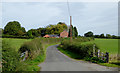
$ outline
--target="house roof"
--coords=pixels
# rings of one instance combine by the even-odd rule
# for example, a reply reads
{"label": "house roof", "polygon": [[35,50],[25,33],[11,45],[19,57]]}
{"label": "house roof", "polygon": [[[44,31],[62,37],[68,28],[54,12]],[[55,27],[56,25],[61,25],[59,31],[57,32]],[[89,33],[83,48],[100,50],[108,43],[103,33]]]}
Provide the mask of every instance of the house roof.
{"label": "house roof", "polygon": [[51,37],[49,35],[45,35],[44,37]]}
{"label": "house roof", "polygon": [[57,35],[48,35],[48,34],[43,37],[60,37]]}

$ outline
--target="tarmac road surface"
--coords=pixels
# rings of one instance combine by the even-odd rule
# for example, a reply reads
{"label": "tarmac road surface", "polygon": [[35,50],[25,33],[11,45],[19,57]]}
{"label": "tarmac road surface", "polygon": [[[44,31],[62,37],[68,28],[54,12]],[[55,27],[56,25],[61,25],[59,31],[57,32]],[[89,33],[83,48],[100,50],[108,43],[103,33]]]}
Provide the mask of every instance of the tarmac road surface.
{"label": "tarmac road surface", "polygon": [[117,71],[117,68],[115,68],[103,66],[96,64],[84,61],[78,61],[70,58],[65,55],[59,51],[58,52],[57,45],[54,45],[47,48],[47,54],[46,52],[47,56],[45,62],[44,62],[39,65],[41,68],[40,72],[41,71]]}

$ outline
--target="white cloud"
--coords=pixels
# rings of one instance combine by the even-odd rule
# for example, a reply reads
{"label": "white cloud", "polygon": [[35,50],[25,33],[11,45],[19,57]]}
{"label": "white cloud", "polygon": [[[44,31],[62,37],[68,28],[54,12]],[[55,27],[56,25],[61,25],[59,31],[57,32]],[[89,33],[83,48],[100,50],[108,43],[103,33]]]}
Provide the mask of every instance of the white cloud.
{"label": "white cloud", "polygon": [[[28,30],[34,28],[44,27],[45,26],[49,24],[55,24],[59,22],[60,21],[64,22],[68,24],[69,24],[69,19],[67,7],[67,3],[65,2],[58,3],[46,2],[27,2],[19,3],[12,2],[14,3],[3,3],[3,26],[5,26],[7,22],[14,20],[15,20],[19,21],[22,25],[23,26]],[[104,33],[108,33],[117,35],[118,31],[118,25],[117,21],[118,15],[117,17],[118,8],[117,3],[111,2],[105,3],[107,2],[102,3],[96,2],[98,3],[92,2],[94,3],[84,2],[71,2],[70,5],[70,9],[73,21],[73,25],[77,27],[78,29],[79,34],[82,35],[86,32],[90,30],[94,32],[96,34]]]}
{"label": "white cloud", "polygon": [[[67,0],[2,0],[2,2],[66,2]],[[118,2],[120,0],[68,0],[70,2]]]}

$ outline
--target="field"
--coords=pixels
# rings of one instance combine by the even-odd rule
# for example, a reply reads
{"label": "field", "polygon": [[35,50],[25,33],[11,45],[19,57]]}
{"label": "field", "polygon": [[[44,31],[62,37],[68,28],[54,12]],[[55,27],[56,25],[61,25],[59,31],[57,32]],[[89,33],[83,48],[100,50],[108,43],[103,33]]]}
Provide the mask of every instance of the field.
{"label": "field", "polygon": [[[77,53],[74,53],[75,49],[78,50],[78,51],[75,51],[78,52],[79,50],[81,50],[76,48],[80,46],[80,43],[82,45],[86,45],[86,46],[90,44],[95,44],[97,45],[95,46],[99,49],[100,49],[101,52],[106,53],[104,52],[109,52],[109,63],[98,63],[98,64],[111,67],[116,67],[120,66],[120,62],[117,60],[118,58],[117,54],[118,56],[118,39],[96,39],[95,37],[95,40],[80,42],[80,41],[78,38],[77,41],[75,39],[73,43],[72,41],[72,47],[70,47],[69,46],[70,46],[70,43],[67,44],[67,41],[63,42],[60,46],[59,48],[58,46],[58,50],[70,57],[76,59],[77,56],[79,57],[79,56],[75,54]],[[93,49],[93,45],[92,45],[91,49]],[[69,48],[74,48],[73,49],[73,50],[72,49],[69,50],[70,49]],[[68,47],[68,48],[64,48],[67,46],[68,46]],[[68,50],[65,50],[67,49],[68,49]],[[90,49],[90,46],[89,47]],[[84,48],[85,50],[85,47]],[[72,51],[70,51],[71,50],[72,50]]]}
{"label": "field", "polygon": [[95,39],[94,41],[86,42],[82,44],[95,43],[96,43],[96,44],[99,48],[101,51],[105,53],[105,52],[109,52],[109,56],[110,54],[109,59],[109,63],[101,63],[101,65],[109,66],[112,67],[116,67],[120,66],[120,62],[116,59],[119,59],[118,54],[118,47],[119,43],[118,45],[118,39]]}
{"label": "field", "polygon": [[94,41],[86,42],[83,44],[92,43],[97,43],[95,44],[99,47],[102,52],[109,52],[110,55],[114,55],[118,54],[118,39],[95,39]]}
{"label": "field", "polygon": [[14,48],[17,52],[18,50],[23,43],[29,41],[33,40],[31,39],[21,39],[9,38],[2,38],[2,42],[4,39],[4,41],[9,42],[9,43],[13,49]]}
{"label": "field", "polygon": [[[63,39],[59,38],[61,39],[55,38],[43,38],[27,39],[17,39],[13,38],[15,39],[11,38],[2,38],[2,50],[3,50],[2,54],[4,58],[2,59],[5,61],[7,61],[7,63],[5,62],[4,61],[2,70],[5,71],[16,71],[14,70],[21,71],[38,71],[40,70],[39,63],[43,62],[45,60],[46,54],[45,55],[46,51],[46,48],[51,45],[59,44],[59,42]],[[22,58],[19,58],[20,53],[18,53],[18,51],[21,52],[26,49],[30,51],[29,53],[28,51],[28,53],[30,57],[29,57],[24,61],[22,61]],[[22,49],[24,50],[19,50]],[[8,56],[10,57],[7,57]]]}

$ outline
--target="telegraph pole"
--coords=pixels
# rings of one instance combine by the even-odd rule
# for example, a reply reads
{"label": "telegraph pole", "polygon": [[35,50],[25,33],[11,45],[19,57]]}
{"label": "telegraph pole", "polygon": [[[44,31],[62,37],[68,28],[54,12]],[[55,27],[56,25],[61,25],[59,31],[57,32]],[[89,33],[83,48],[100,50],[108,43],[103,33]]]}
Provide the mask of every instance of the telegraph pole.
{"label": "telegraph pole", "polygon": [[72,40],[72,17],[70,15],[70,40]]}

